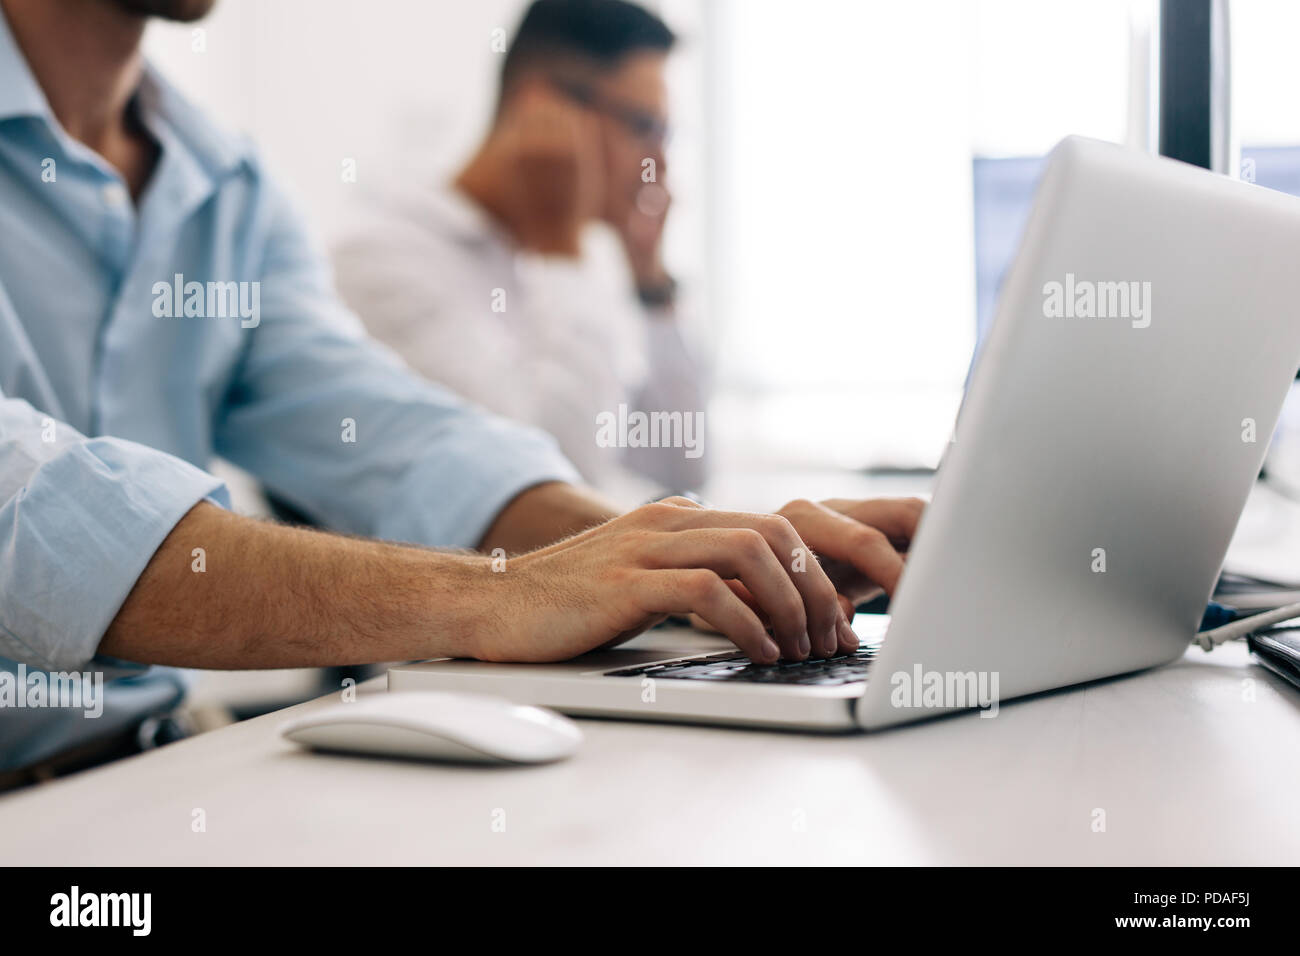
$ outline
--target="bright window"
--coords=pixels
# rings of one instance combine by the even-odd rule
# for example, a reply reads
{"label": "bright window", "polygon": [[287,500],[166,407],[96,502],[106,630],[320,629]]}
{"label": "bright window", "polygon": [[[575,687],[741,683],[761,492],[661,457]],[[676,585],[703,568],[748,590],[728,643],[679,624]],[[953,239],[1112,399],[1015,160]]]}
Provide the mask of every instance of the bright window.
{"label": "bright window", "polygon": [[1039,157],[1070,132],[1122,142],[1140,127],[1148,104],[1133,96],[1130,71],[1142,46],[1147,0],[945,0],[917,3],[758,0],[724,0],[710,26],[710,73],[719,104],[712,134],[717,302],[719,310],[722,396],[714,415],[724,438],[753,458],[803,464],[934,465],[946,442],[976,340],[975,157]]}

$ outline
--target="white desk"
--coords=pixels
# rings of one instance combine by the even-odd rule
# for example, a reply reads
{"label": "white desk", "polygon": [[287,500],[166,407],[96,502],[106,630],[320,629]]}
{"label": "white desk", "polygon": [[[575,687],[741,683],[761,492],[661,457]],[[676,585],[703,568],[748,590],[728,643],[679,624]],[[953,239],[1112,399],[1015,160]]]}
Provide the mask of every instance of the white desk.
{"label": "white desk", "polygon": [[[969,714],[878,734],[839,737],[583,720],[587,741],[573,760],[545,767],[486,769],[311,755],[278,738],[277,727],[288,714],[321,705],[319,701],[226,728],[88,773],[0,798],[0,864],[574,864],[795,863],[1294,864],[1300,861],[1300,828],[1294,824],[1300,772],[1300,693],[1248,660],[1244,647],[1230,646],[1208,655],[1196,649],[1171,667],[1003,706],[993,720]],[[206,811],[206,833],[191,832],[193,809]],[[1106,832],[1092,832],[1094,807],[1106,812]],[[505,832],[492,830],[496,811],[504,810]],[[1254,681],[1255,701],[1243,699],[1247,679]]]}
{"label": "white desk", "polygon": [[[575,759],[548,767],[491,770],[310,755],[279,739],[277,728],[287,715],[320,702],[239,724],[98,770],[0,798],[0,864],[486,863],[891,863],[1300,864],[1300,832],[1294,811],[1300,788],[1300,692],[1253,663],[1242,645],[1230,645],[1207,655],[1196,649],[1168,668],[1004,705],[995,719],[964,715],[877,734],[834,737],[608,721],[581,721],[588,739]],[[1232,551],[1261,565],[1294,566],[1300,509],[1262,491],[1253,498]],[[797,494],[852,496],[909,493],[919,482],[791,474],[718,495],[732,506],[761,507]],[[206,812],[207,832],[190,830],[195,807]],[[1094,809],[1106,811],[1106,832],[1092,832]],[[505,811],[505,832],[492,830],[496,810]],[[382,693],[382,679],[363,690]]]}

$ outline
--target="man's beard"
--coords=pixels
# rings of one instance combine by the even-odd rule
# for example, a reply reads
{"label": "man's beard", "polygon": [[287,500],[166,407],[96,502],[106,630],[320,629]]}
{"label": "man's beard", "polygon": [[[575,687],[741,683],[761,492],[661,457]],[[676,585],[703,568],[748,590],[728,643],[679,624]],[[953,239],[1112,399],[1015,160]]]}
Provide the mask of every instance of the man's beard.
{"label": "man's beard", "polygon": [[112,0],[121,8],[131,13],[178,22],[193,22],[205,16],[215,4],[217,0]]}

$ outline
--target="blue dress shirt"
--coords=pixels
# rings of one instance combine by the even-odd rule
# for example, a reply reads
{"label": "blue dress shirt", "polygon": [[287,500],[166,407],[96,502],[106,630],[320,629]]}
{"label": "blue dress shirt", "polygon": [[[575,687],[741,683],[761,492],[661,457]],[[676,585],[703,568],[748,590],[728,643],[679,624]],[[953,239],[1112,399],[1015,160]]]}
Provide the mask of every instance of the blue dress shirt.
{"label": "blue dress shirt", "polygon": [[[320,524],[341,531],[434,546],[473,547],[502,506],[529,485],[577,477],[548,436],[494,417],[414,375],[395,355],[368,339],[335,295],[325,262],[244,141],[221,132],[149,68],[134,105],[161,153],[139,202],[134,203],[117,171],[61,129],[0,13],[0,680],[12,688],[18,668],[106,672],[104,715],[92,720],[77,709],[0,706],[0,769],[28,764],[80,741],[117,732],[179,700],[185,685],[180,672],[99,658],[97,645],[135,581],[172,527],[201,499],[228,504],[223,483],[203,470],[216,454],[250,471],[274,494]],[[237,290],[258,310],[221,309],[222,298],[170,294],[188,286]]]}

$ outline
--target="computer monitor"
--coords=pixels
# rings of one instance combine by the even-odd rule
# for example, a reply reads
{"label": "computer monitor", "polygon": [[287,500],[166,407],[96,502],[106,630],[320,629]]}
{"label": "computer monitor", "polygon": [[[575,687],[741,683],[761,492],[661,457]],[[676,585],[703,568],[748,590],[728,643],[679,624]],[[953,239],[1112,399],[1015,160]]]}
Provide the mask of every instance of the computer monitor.
{"label": "computer monitor", "polygon": [[[976,157],[972,163],[976,310],[976,354],[982,344],[989,328],[1003,279],[1019,244],[1033,196],[1045,165],[1045,157]],[[1300,197],[1300,146],[1273,146],[1269,147],[1244,147],[1241,151],[1240,179],[1281,192]]]}

